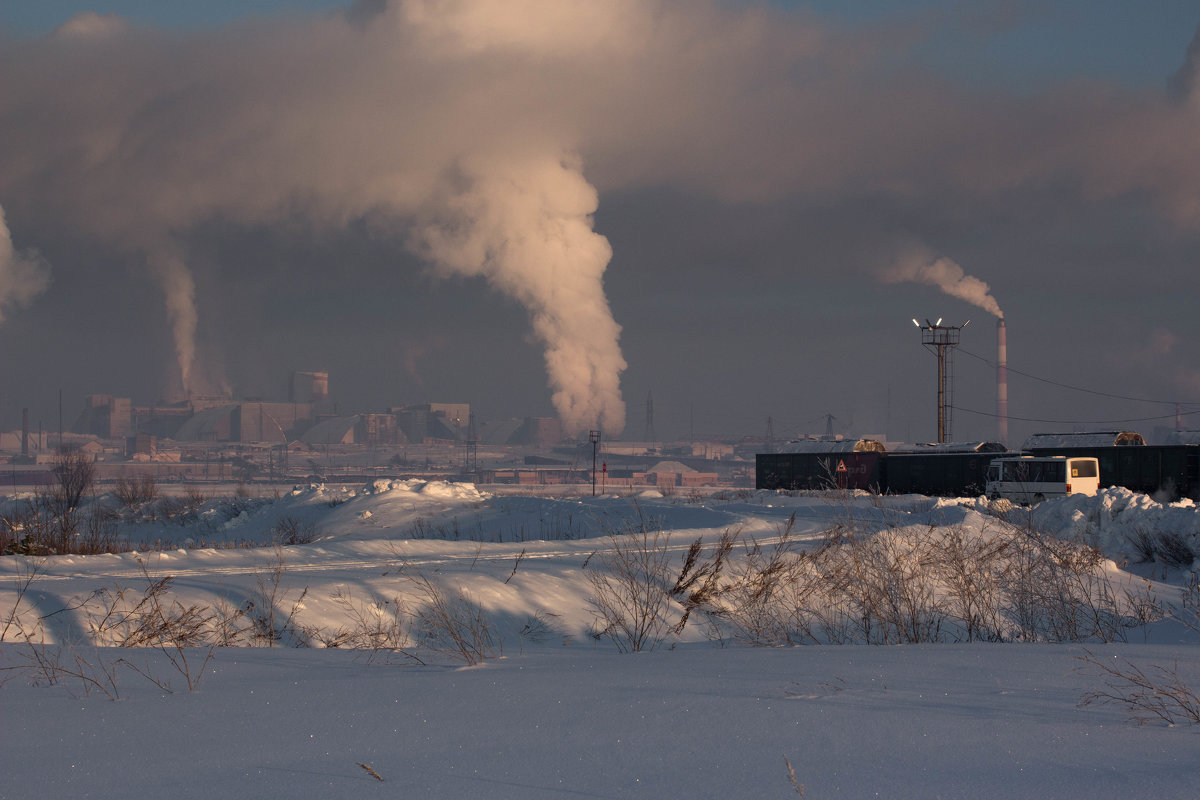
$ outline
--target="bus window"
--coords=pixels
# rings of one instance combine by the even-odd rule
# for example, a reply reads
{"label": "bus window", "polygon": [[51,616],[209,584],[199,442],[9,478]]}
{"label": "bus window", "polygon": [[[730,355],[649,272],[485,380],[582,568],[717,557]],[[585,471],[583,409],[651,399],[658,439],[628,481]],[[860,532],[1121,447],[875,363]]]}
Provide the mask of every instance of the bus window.
{"label": "bus window", "polygon": [[1071,475],[1073,478],[1086,477],[1097,477],[1096,463],[1092,461],[1082,460],[1070,462],[1071,468]]}

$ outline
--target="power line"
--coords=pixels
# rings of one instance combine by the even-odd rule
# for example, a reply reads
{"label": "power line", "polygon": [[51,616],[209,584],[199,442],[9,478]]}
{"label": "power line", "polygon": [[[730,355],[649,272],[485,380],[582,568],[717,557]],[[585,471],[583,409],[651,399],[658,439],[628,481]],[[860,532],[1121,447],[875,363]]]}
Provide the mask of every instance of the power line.
{"label": "power line", "polygon": [[[1177,400],[1165,400],[1128,396],[1104,392],[1068,384],[1037,376],[1008,366],[1007,373],[1015,373],[1031,379],[1059,387],[1090,394],[1111,398],[1139,402],[1172,405],[1178,404]],[[997,366],[995,362],[959,347],[959,351],[967,355],[977,359],[994,368]],[[1156,417],[1148,419],[1159,419]]]}
{"label": "power line", "polygon": [[[1059,420],[1017,417],[1009,415],[1008,419],[1028,422],[1070,425],[1101,425],[1156,421],[1177,418],[1175,413],[1164,415],[1139,418],[1088,421],[1076,420]],[[995,418],[999,416],[994,413],[984,412],[966,408],[955,406],[956,410],[981,416]],[[1178,416],[1186,416],[1200,414],[1200,410],[1181,412]]]}

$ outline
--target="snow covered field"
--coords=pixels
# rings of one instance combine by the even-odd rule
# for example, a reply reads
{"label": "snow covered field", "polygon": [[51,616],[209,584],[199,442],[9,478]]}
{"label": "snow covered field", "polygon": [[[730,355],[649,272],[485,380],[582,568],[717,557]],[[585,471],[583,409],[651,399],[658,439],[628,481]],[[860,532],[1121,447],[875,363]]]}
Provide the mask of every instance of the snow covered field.
{"label": "snow covered field", "polygon": [[[1006,523],[980,502],[736,491],[705,497],[534,497],[493,494],[469,485],[409,481],[346,490],[308,485],[274,499],[224,499],[122,515],[120,533],[140,550],[109,555],[0,558],[0,668],[0,774],[0,797],[629,797],[797,797],[787,765],[807,797],[1194,797],[1200,773],[1195,724],[1131,723],[1127,708],[1080,700],[1104,687],[1098,666],[1166,668],[1192,688],[1200,687],[1199,635],[1184,625],[1148,612],[1134,597],[1183,612],[1194,565],[1136,562],[1161,537],[1197,549],[1200,515],[1188,501],[1168,507],[1118,489],[1011,511]],[[641,653],[622,653],[630,641],[598,633],[597,581],[622,576],[613,544],[630,540],[651,542],[674,581],[692,541],[702,540],[701,560],[712,556],[724,533],[736,535],[723,576],[730,583],[774,552],[799,560],[829,541],[830,531],[850,531],[906,568],[889,576],[931,574],[927,544],[1017,542],[1034,528],[1084,539],[1108,557],[1091,570],[1080,618],[1094,612],[1101,632],[1082,642],[1012,641],[1051,638],[1045,625],[1021,628],[1006,605],[969,634],[947,584],[918,600],[917,645],[750,647],[783,628],[699,604],[678,634],[671,632],[688,601],[683,591],[660,607],[663,621]],[[208,643],[221,624],[232,647],[196,647],[92,647],[137,639],[136,605],[147,596],[167,610],[199,609]],[[873,625],[868,633],[842,613],[789,621],[784,635],[798,641],[901,640],[906,628]],[[464,651],[435,624],[439,597],[468,645]],[[50,657],[63,669],[50,687],[37,660]],[[746,593],[718,600],[745,610]]]}

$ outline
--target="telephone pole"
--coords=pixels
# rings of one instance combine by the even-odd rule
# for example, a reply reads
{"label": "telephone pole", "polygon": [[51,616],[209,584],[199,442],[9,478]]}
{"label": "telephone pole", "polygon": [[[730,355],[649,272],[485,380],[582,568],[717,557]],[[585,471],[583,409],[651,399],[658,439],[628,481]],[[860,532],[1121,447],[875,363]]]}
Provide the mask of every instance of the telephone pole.
{"label": "telephone pole", "polygon": [[591,477],[592,491],[592,496],[596,496],[596,472],[598,447],[601,437],[601,430],[589,430],[589,441],[591,442],[593,451],[593,465]]}

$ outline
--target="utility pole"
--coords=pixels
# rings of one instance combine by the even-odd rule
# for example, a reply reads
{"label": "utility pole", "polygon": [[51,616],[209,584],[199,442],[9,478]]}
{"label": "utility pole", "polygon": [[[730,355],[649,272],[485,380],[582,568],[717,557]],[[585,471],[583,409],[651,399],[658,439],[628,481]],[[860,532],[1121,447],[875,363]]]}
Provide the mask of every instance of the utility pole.
{"label": "utility pole", "polygon": [[656,441],[656,435],[654,423],[654,410],[652,393],[648,391],[646,402],[646,410],[645,414],[646,420],[644,438],[644,442],[651,443]]}
{"label": "utility pole", "polygon": [[464,461],[464,471],[470,474],[476,473],[478,469],[477,458],[478,440],[476,431],[475,418],[474,412],[470,412],[468,419],[467,437],[465,443],[466,449]]}
{"label": "utility pole", "polygon": [[596,496],[596,471],[598,447],[601,437],[601,430],[589,430],[589,441],[591,442],[593,451],[593,466],[591,478],[592,488],[592,496]]}

